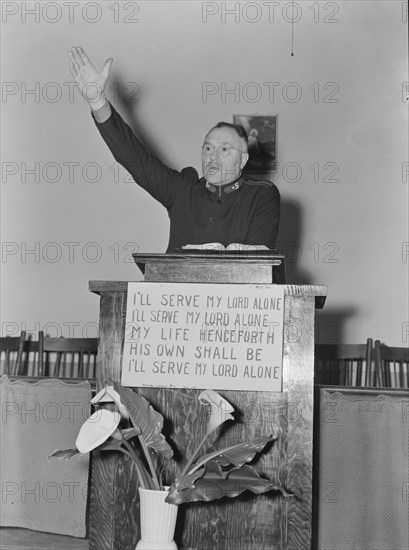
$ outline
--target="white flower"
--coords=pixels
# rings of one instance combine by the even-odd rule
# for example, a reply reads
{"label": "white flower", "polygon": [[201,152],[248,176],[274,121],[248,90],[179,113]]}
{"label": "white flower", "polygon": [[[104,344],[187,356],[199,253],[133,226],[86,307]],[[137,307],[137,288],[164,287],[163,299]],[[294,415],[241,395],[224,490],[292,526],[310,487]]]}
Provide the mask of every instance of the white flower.
{"label": "white flower", "polygon": [[111,385],[107,385],[97,393],[91,401],[92,404],[100,403],[113,402],[115,403],[118,409],[121,416],[126,419],[129,419],[130,415],[126,407],[122,402],[119,394]]}
{"label": "white flower", "polygon": [[210,404],[211,410],[206,434],[209,435],[213,432],[223,423],[228,420],[234,420],[234,417],[230,413],[234,412],[234,409],[230,403],[223,398],[214,390],[205,390],[199,394],[199,400]]}
{"label": "white flower", "polygon": [[82,453],[86,453],[91,451],[106,441],[116,430],[122,416],[117,412],[110,411],[106,409],[101,409],[92,414],[82,426],[78,434],[76,441],[76,448]]}

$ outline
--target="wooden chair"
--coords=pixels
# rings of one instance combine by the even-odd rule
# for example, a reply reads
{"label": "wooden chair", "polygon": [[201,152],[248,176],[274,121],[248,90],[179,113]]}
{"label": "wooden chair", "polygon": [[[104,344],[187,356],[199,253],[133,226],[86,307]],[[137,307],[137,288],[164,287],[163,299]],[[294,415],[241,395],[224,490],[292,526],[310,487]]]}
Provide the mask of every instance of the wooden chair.
{"label": "wooden chair", "polygon": [[96,361],[98,346],[98,338],[63,338],[65,337],[53,338],[44,336],[43,332],[39,332],[39,349],[40,359],[38,376],[51,376],[57,378],[82,378],[93,379],[96,375]]}
{"label": "wooden chair", "polygon": [[23,356],[24,347],[26,339],[26,332],[22,331],[19,337],[0,337],[0,351],[1,373],[6,374],[16,375],[20,374]]}
{"label": "wooden chair", "polygon": [[409,347],[390,347],[377,340],[375,342],[375,361],[378,385],[381,387],[409,388]]}
{"label": "wooden chair", "polygon": [[366,344],[315,344],[315,384],[350,386],[371,386],[375,385],[375,375],[372,363],[373,340],[368,338]]}

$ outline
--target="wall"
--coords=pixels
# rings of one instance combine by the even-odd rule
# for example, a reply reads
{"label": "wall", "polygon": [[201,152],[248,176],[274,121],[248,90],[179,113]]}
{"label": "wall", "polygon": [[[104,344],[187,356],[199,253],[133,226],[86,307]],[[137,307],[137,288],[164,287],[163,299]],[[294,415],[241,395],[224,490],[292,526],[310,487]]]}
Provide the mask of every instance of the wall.
{"label": "wall", "polygon": [[[81,45],[99,68],[107,57],[114,58],[110,95],[112,102],[144,140],[173,168],[193,165],[200,171],[200,147],[205,131],[218,120],[232,120],[233,114],[278,114],[278,169],[271,176],[281,192],[283,207],[278,251],[287,253],[289,282],[329,285],[326,308],[318,314],[318,341],[363,342],[367,337],[378,338],[391,345],[403,345],[409,339],[408,286],[407,102],[402,96],[407,80],[407,5],[399,1],[355,2],[297,2],[293,13],[290,2],[104,2],[2,2],[3,90],[2,99],[2,334],[43,329],[52,335],[95,336],[98,317],[98,297],[87,292],[89,279],[140,280],[140,275],[129,254],[138,251],[163,252],[167,246],[168,214],[118,168],[95,128],[86,105],[72,87],[66,52],[73,45]],[[211,82],[214,93],[203,94]]]}

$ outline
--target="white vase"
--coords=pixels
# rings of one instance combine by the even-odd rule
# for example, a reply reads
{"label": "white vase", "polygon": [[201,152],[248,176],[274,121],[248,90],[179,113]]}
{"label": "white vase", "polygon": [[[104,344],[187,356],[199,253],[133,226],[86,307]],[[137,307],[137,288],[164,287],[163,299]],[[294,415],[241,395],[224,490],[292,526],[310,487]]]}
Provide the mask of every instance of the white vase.
{"label": "white vase", "polygon": [[174,540],[174,534],[178,510],[178,506],[171,504],[165,502],[168,487],[165,487],[165,491],[154,490],[150,490],[139,488],[140,506],[141,539],[136,546],[136,550],[178,550]]}

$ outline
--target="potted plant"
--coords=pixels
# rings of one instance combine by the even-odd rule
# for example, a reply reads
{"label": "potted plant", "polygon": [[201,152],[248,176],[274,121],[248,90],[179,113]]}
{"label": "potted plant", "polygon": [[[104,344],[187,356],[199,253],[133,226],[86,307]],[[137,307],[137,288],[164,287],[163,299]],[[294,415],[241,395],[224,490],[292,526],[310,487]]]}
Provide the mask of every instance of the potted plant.
{"label": "potted plant", "polygon": [[[182,503],[201,501],[209,501],[223,497],[235,497],[247,490],[257,494],[278,490],[286,497],[290,497],[283,487],[259,476],[255,469],[249,464],[258,452],[262,451],[267,444],[277,439],[278,433],[258,437],[251,442],[244,442],[221,449],[211,450],[204,454],[200,454],[208,439],[224,422],[235,419],[232,414],[234,410],[230,403],[213,390],[204,390],[198,397],[200,406],[206,405],[210,407],[210,415],[205,435],[191,456],[186,458],[186,464],[170,486],[164,486],[161,477],[161,461],[173,458],[173,450],[162,433],[164,419],[143,396],[108,379],[105,386],[91,401],[95,406],[113,402],[115,410],[99,407],[82,426],[77,436],[75,449],[55,450],[50,457],[67,458],[95,450],[122,452],[134,461],[139,487],[141,522],[141,539],[136,548],[141,550],[153,548],[167,550],[177,549],[173,539],[178,507]],[[162,518],[157,517],[159,513],[165,514]]]}

